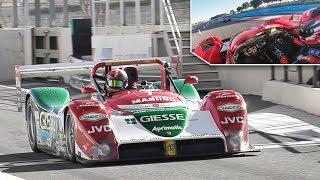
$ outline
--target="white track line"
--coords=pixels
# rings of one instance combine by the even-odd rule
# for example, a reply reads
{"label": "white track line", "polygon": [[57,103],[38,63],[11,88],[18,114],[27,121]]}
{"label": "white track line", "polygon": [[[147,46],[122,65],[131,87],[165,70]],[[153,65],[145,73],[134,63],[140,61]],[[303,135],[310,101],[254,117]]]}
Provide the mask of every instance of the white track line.
{"label": "white track line", "polygon": [[8,174],[0,172],[0,180],[25,180],[23,179],[18,177]]}
{"label": "white track line", "polygon": [[[16,87],[8,86],[4,85],[0,85],[0,88],[4,88],[12,90],[16,90]],[[25,93],[29,92],[29,89],[21,88],[22,93],[23,92],[27,92]]]}
{"label": "white track line", "polygon": [[[319,117],[305,113],[305,112],[278,105],[278,106],[271,107],[266,109],[255,112],[248,115],[249,119],[248,121],[251,130],[262,132],[270,135],[274,135],[293,138],[298,138],[303,140],[299,141],[291,142],[286,142],[263,144],[255,144],[255,147],[259,149],[268,149],[289,147],[316,146],[320,146],[320,140],[319,136],[315,136],[309,132],[320,134],[320,128],[305,121],[307,120],[310,122],[317,122],[319,119]],[[299,119],[306,118],[303,120]]]}
{"label": "white track line", "polygon": [[317,140],[309,141],[290,142],[277,143],[263,144],[255,144],[254,147],[258,149],[274,149],[278,148],[293,147],[298,147],[315,146],[319,146],[320,144],[320,139]]}
{"label": "white track line", "polygon": [[[257,113],[249,114],[249,125],[251,129],[269,134],[271,134],[289,137],[295,138],[299,138],[311,141],[315,140],[315,138],[310,135],[302,134],[301,133],[303,132],[312,131],[320,134],[320,128],[301,120],[287,115],[281,114],[281,112],[278,113],[280,114],[273,113],[259,112],[261,113]],[[313,116],[315,117],[312,117],[315,122],[319,117]],[[279,106],[277,107],[281,108],[283,107]],[[291,110],[294,111],[299,111],[297,110]]]}

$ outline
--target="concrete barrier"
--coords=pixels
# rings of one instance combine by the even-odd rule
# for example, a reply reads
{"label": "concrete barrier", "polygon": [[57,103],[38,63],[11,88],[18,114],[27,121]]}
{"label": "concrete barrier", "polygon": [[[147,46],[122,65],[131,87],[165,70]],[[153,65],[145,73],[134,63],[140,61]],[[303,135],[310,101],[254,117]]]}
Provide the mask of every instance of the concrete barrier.
{"label": "concrete barrier", "polygon": [[0,46],[0,81],[6,81],[13,80],[15,76],[14,69],[14,65],[32,64],[32,43],[31,28],[12,28],[8,29],[0,29],[0,37],[1,41]]}
{"label": "concrete barrier", "polygon": [[[14,28],[0,29],[0,37],[1,41],[0,46],[0,81],[7,81],[14,80],[15,76],[14,67],[16,65],[31,65],[33,62],[33,46],[32,27],[22,27],[20,28]],[[56,28],[59,32],[60,36],[58,41],[59,53],[59,63],[68,63],[68,58],[72,53],[72,49],[71,28]]]}
{"label": "concrete barrier", "polygon": [[274,103],[283,105],[302,110],[312,114],[320,116],[320,108],[319,104],[320,100],[320,88],[312,88],[311,86],[305,85],[298,85],[290,83],[278,81],[268,81],[264,83],[262,99],[266,101],[269,101]]}
{"label": "concrete barrier", "polygon": [[[232,66],[217,66],[216,69],[218,70],[221,81],[224,88],[229,89],[234,89],[238,91],[243,94],[249,94],[258,95],[262,96],[263,92],[264,83],[271,79],[271,66],[261,66],[257,65],[245,66],[236,66],[230,65]],[[312,66],[303,66],[303,83],[307,82],[313,75],[313,70]],[[295,66],[291,66],[293,67],[289,67],[290,72],[288,74],[290,82],[298,83],[298,74]],[[284,80],[284,68],[281,66],[275,66],[275,76],[276,80]]]}

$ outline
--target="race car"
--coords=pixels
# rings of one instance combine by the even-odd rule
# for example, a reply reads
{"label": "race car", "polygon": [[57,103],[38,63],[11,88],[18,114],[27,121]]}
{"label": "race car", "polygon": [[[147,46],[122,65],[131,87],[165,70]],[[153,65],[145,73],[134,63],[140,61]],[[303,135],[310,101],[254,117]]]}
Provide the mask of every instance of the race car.
{"label": "race car", "polygon": [[[198,78],[194,76],[189,76],[184,79],[174,78],[169,63],[158,59],[148,60],[112,61],[100,62],[93,67],[90,75],[92,83],[82,88],[81,93],[91,95],[90,98],[71,99],[67,90],[63,88],[51,87],[32,88],[26,96],[25,111],[30,148],[35,152],[42,151],[63,157],[73,162],[91,163],[122,160],[156,158],[166,158],[186,156],[195,156],[221,154],[231,154],[255,151],[249,141],[249,137],[246,104],[241,94],[232,90],[219,90],[208,93],[202,100],[193,85],[198,83]],[[152,65],[160,66],[161,76],[159,81],[153,82],[139,81],[136,65]],[[118,87],[118,91],[112,91],[112,87]]]}

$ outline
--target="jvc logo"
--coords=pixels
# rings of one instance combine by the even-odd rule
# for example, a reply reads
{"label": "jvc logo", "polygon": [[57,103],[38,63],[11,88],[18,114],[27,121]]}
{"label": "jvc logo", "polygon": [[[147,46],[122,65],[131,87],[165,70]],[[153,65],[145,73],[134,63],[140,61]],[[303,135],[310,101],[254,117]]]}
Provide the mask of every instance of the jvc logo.
{"label": "jvc logo", "polygon": [[91,134],[98,132],[96,133],[106,132],[110,132],[111,130],[108,125],[102,125],[104,126],[100,125],[102,126],[91,126],[91,130],[87,131],[90,135]]}
{"label": "jvc logo", "polygon": [[235,123],[244,124],[244,117],[231,117],[233,118],[229,117],[225,117],[223,122],[222,120],[221,123],[222,124],[234,124]]}

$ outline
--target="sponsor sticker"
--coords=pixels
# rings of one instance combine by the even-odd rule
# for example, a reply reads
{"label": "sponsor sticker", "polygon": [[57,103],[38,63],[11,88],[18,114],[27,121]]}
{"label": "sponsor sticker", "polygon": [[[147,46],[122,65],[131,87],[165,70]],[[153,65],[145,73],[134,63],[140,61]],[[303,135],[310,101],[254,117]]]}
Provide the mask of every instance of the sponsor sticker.
{"label": "sponsor sticker", "polygon": [[218,93],[216,97],[217,99],[228,98],[234,98],[238,97],[237,94],[229,92],[220,92],[222,93]]}
{"label": "sponsor sticker", "polygon": [[221,124],[236,124],[234,123],[244,124],[244,117],[224,117],[224,121],[221,121]]}
{"label": "sponsor sticker", "polygon": [[[151,132],[159,136],[168,137],[173,137],[179,135],[183,130],[186,124],[187,114],[187,112],[185,108],[163,108],[165,109],[145,110],[141,110],[133,111],[132,113],[133,115],[137,121],[139,123],[145,128]],[[129,123],[129,121],[126,122]]]}
{"label": "sponsor sticker", "polygon": [[91,126],[91,129],[87,131],[89,134],[98,133],[104,132],[108,132],[112,131],[109,127],[108,125],[102,125],[100,126]]}
{"label": "sponsor sticker", "polygon": [[38,120],[39,124],[41,130],[44,130],[49,131],[52,121],[54,118],[50,113],[43,111],[40,112],[36,111],[35,112],[35,119]]}
{"label": "sponsor sticker", "polygon": [[184,114],[164,114],[160,115],[149,115],[140,117],[140,122],[146,122],[163,121],[173,121],[178,120],[182,121],[186,120],[184,118]]}
{"label": "sponsor sticker", "polygon": [[243,105],[239,104],[235,104],[229,103],[231,104],[227,104],[219,106],[216,108],[220,111],[227,112],[235,112],[240,111],[244,109]]}
{"label": "sponsor sticker", "polygon": [[158,132],[172,130],[183,130],[183,127],[178,125],[174,125],[176,126],[169,126],[155,127],[157,126],[153,127],[152,131],[154,132],[154,131]]}
{"label": "sponsor sticker", "polygon": [[137,124],[137,122],[135,118],[130,118],[132,119],[125,119],[125,122],[128,124]]}
{"label": "sponsor sticker", "polygon": [[159,96],[155,96],[157,97],[153,97],[138,99],[136,99],[132,101],[132,104],[138,104],[148,102],[175,102],[175,99],[173,97]]}
{"label": "sponsor sticker", "polygon": [[97,102],[92,102],[88,101],[90,102],[81,102],[83,103],[79,105],[78,104],[77,109],[93,107],[100,107],[100,104]]}
{"label": "sponsor sticker", "polygon": [[98,121],[104,119],[108,118],[107,117],[107,115],[99,113],[88,113],[90,114],[85,114],[80,116],[80,120],[87,121]]}
{"label": "sponsor sticker", "polygon": [[168,140],[170,141],[165,141],[164,144],[165,154],[164,152],[165,156],[176,156],[177,154],[177,148],[176,141],[172,140]]}

